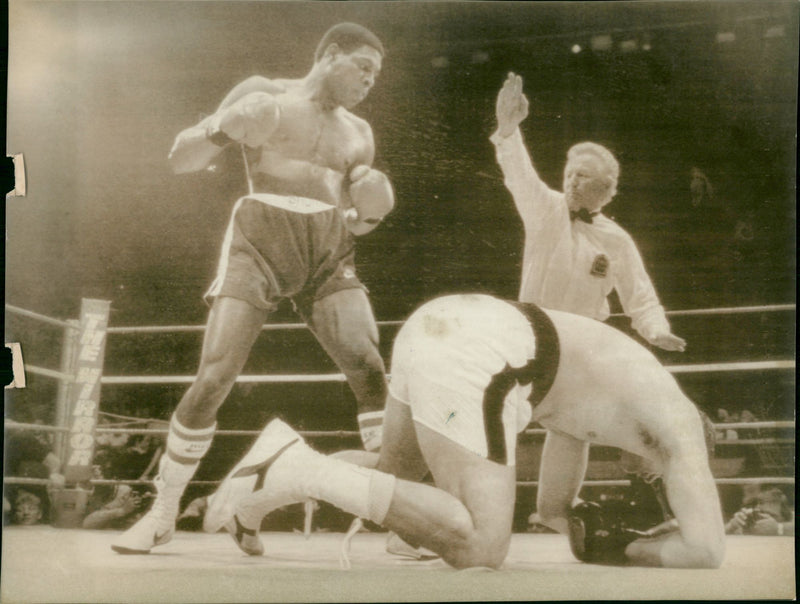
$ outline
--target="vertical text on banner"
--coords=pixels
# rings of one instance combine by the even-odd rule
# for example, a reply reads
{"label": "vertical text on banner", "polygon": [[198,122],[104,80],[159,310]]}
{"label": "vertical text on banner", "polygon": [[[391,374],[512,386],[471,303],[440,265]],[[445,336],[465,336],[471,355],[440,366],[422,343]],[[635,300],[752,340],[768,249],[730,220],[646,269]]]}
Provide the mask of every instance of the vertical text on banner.
{"label": "vertical text on banner", "polygon": [[83,299],[81,305],[80,328],[77,355],[75,361],[75,382],[71,390],[68,423],[69,428],[64,476],[67,483],[74,483],[90,479],[92,475],[92,463],[95,446],[95,428],[97,424],[100,395],[100,379],[102,374],[110,305],[109,301],[93,299]]}

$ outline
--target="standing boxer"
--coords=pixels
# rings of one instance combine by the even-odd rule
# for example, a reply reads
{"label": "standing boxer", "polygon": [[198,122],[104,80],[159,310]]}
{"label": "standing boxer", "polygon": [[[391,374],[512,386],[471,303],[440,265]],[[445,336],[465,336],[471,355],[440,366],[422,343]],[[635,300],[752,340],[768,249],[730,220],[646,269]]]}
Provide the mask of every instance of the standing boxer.
{"label": "standing boxer", "polygon": [[235,86],[215,113],[177,135],[169,160],[176,173],[202,170],[229,143],[244,146],[251,193],[236,202],[223,243],[216,280],[207,294],[211,306],[196,380],[181,399],[171,420],[166,447],[155,482],[159,494],[150,511],[111,546],[122,554],[148,553],[153,546],[165,543],[173,536],[181,495],[212,442],[218,411],[240,373],[265,320],[282,299],[290,299],[326,351],[345,374],[357,400],[363,442],[368,451],[380,447],[380,422],[387,392],[384,365],[378,349],[378,331],[365,289],[354,273],[354,236],[369,233],[394,206],[393,190],[386,176],[370,167],[376,154],[371,126],[349,111],[367,97],[381,69],[384,50],[379,38],[359,24],[341,23],[331,28],[320,41],[310,73],[297,80],[253,77]]}
{"label": "standing boxer", "polygon": [[[308,498],[324,500],[344,510],[383,525],[411,543],[428,547],[454,567],[499,567],[505,559],[510,542],[516,492],[516,435],[533,419],[561,437],[558,448],[546,449],[541,462],[540,485],[550,506],[539,511],[548,524],[569,535],[574,555],[587,562],[694,568],[718,568],[724,557],[724,534],[720,503],[709,465],[700,414],[669,373],[649,351],[618,330],[585,317],[475,294],[440,297],[421,306],[402,327],[394,343],[384,440],[405,448],[405,458],[430,467],[435,486],[412,482],[316,453],[287,425],[274,419],[210,500],[204,527],[212,533],[224,525],[242,550],[254,556],[264,551],[257,532],[264,515],[276,508]],[[640,532],[627,529],[625,520],[597,506],[571,508],[585,469],[583,459],[590,443],[623,448],[647,459],[663,475],[669,501],[676,515],[678,528]]]}

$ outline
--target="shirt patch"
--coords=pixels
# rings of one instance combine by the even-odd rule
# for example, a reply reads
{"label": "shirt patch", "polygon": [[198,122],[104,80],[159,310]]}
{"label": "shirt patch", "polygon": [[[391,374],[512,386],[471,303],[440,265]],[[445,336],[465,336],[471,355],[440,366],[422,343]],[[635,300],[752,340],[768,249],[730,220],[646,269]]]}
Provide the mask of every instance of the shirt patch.
{"label": "shirt patch", "polygon": [[603,277],[607,276],[610,263],[608,257],[604,254],[600,254],[595,257],[590,272],[591,276]]}

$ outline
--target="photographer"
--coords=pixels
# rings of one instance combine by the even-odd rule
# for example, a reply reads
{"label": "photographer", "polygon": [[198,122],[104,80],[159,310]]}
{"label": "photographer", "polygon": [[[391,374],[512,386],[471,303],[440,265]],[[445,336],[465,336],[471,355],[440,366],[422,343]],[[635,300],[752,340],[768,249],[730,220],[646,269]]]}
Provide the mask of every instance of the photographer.
{"label": "photographer", "polygon": [[82,526],[87,529],[112,529],[121,530],[126,529],[133,525],[148,509],[154,495],[146,490],[135,490],[125,484],[120,484],[115,488],[113,497],[110,501],[103,503],[94,498],[90,507],[97,508],[88,514],[84,520]]}
{"label": "photographer", "polygon": [[734,514],[725,527],[727,534],[763,535],[783,535],[794,536],[794,514],[784,493],[776,488],[769,490],[759,493],[756,497],[745,502],[744,506]]}

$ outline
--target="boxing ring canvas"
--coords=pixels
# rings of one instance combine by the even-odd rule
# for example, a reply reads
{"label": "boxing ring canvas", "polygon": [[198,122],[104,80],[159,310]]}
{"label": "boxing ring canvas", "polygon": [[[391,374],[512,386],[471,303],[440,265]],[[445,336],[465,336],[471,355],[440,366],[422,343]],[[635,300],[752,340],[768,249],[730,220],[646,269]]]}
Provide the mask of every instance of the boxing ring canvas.
{"label": "boxing ring canvas", "polygon": [[[531,110],[522,128],[541,178],[560,191],[566,150],[576,142],[593,139],[613,149],[621,164],[619,193],[604,212],[633,235],[672,326],[689,343],[684,353],[653,351],[716,426],[714,471],[727,520],[755,487],[779,488],[794,501],[795,196],[798,6],[793,2],[402,2],[76,1],[10,0],[7,155],[21,157],[14,194],[6,197],[5,340],[23,353],[24,378],[5,390],[5,440],[18,433],[36,434],[61,460],[69,493],[54,498],[38,524],[21,527],[5,504],[0,595],[7,602],[217,602],[790,599],[796,598],[793,538],[730,534],[723,568],[705,571],[601,566],[577,562],[564,535],[536,532],[532,522],[543,431],[533,424],[519,440],[517,510],[510,553],[501,570],[453,570],[440,560],[412,560],[386,553],[386,534],[375,527],[352,538],[349,571],[340,566],[341,539],[352,517],[324,505],[313,521],[296,508],[277,514],[263,533],[265,556],[245,557],[227,535],[180,527],[173,541],[145,556],[119,556],[109,546],[121,529],[93,530],[80,526],[88,495],[76,483],[113,491],[117,485],[148,488],[169,418],[196,373],[208,309],[202,298],[213,280],[233,204],[248,190],[241,150],[228,147],[204,171],[173,175],[166,158],[178,133],[214,111],[229,90],[252,75],[298,79],[308,72],[321,34],[337,22],[353,21],[374,30],[386,48],[382,71],[369,95],[352,111],[372,125],[376,166],[392,181],[397,205],[375,230],[357,240],[356,267],[378,321],[381,353],[387,364],[399,326],[422,302],[446,293],[477,292],[514,300],[519,294],[523,228],[488,139],[496,127],[495,98],[509,70],[523,76]],[[324,453],[360,447],[355,400],[343,376],[288,303],[280,304],[258,338],[241,375],[218,415],[218,432],[181,505],[210,493],[270,418],[282,417]],[[630,481],[618,450],[593,448],[582,497],[625,497]],[[47,476],[20,475],[4,466],[4,496],[29,488],[47,497]],[[101,451],[140,448],[136,463],[119,462],[115,475],[96,476]],[[638,338],[613,297],[610,324]]]}
{"label": "boxing ring canvas", "polygon": [[[150,556],[109,556],[107,552],[112,537],[108,532],[68,531],[44,527],[18,527],[8,531],[4,546],[18,552],[4,563],[4,600],[19,602],[312,602],[445,601],[664,600],[703,599],[716,600],[791,599],[794,595],[793,540],[743,536],[731,537],[725,566],[717,571],[606,567],[578,563],[572,556],[564,536],[515,534],[507,561],[499,572],[477,569],[456,571],[439,560],[422,562],[399,559],[384,552],[384,535],[368,534],[357,536],[351,551],[352,570],[342,571],[336,561],[340,544],[340,535],[322,533],[305,540],[300,534],[270,533],[265,537],[266,556],[262,558],[247,557],[238,550],[228,536],[185,532]],[[38,579],[30,580],[26,558],[39,556],[46,549],[51,564],[38,570]]]}

